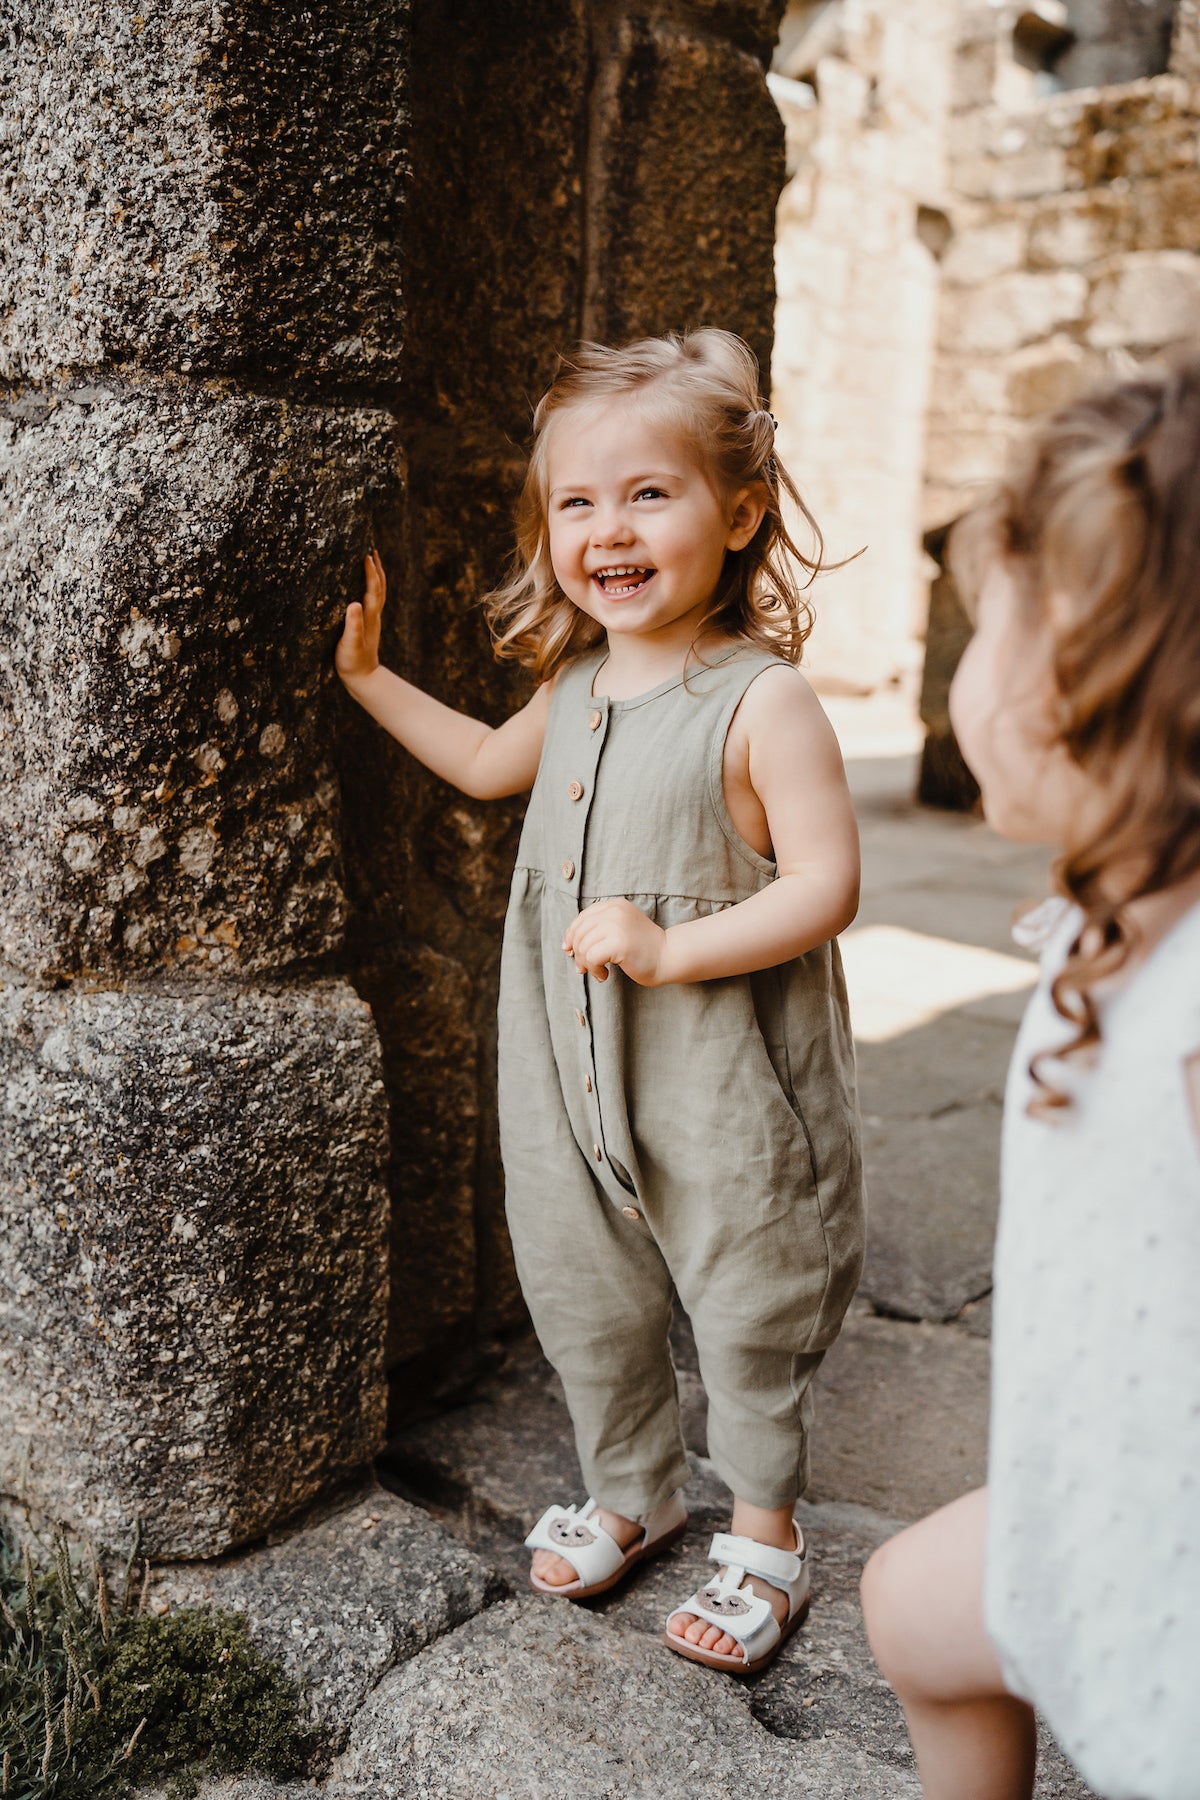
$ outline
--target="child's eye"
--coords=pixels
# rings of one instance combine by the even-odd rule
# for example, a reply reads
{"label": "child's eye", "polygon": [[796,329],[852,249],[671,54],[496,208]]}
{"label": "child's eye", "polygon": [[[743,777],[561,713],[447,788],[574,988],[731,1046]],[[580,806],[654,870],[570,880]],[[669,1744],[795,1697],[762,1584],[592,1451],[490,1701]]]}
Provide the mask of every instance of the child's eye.
{"label": "child's eye", "polygon": [[635,499],[639,499],[644,497],[653,498],[662,498],[666,497],[664,491],[656,487],[647,487],[642,489],[635,495]]}
{"label": "child's eye", "polygon": [[585,497],[579,496],[569,496],[561,502],[561,509],[565,510],[589,504]]}

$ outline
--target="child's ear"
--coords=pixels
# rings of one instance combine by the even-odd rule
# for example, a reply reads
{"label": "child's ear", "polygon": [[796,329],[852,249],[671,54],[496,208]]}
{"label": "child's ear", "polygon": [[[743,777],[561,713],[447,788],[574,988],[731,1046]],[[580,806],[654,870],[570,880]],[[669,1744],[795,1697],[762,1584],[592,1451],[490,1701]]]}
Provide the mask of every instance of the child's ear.
{"label": "child's ear", "polygon": [[748,487],[739,491],[734,498],[726,547],[735,551],[744,548],[754,536],[766,512],[766,500],[760,489]]}

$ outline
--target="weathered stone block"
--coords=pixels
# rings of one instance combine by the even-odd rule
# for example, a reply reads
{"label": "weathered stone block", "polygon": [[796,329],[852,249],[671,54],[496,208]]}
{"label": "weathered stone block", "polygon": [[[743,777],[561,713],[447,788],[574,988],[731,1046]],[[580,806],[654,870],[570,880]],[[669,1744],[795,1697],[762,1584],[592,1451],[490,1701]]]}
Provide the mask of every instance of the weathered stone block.
{"label": "weathered stone block", "polygon": [[583,1609],[528,1597],[494,1605],[405,1666],[386,1675],[354,1720],[350,1744],[331,1769],[333,1795],[369,1794],[376,1800],[468,1795],[474,1800],[502,1800],[521,1792],[535,1797],[571,1794],[581,1800],[688,1800],[706,1783],[747,1800],[772,1800],[780,1793],[817,1800],[915,1800],[920,1788],[916,1775],[875,1759],[852,1742],[832,1736],[798,1744],[773,1734],[757,1721],[732,1683],[716,1686],[695,1665],[667,1652],[649,1656],[645,1636]]}
{"label": "weathered stone block", "polygon": [[1130,208],[1127,199],[1104,190],[1085,196],[1065,195],[1060,202],[1039,206],[1029,225],[1029,265],[1032,269],[1085,267],[1099,258],[1125,246],[1128,240]]}
{"label": "weathered stone block", "polygon": [[371,1005],[383,1048],[383,1075],[390,1097],[391,1145],[388,1180],[391,1200],[388,1366],[413,1359],[436,1345],[445,1360],[447,1339],[469,1327],[477,1302],[475,1210],[480,1128],[480,1059],[472,983],[466,968],[426,947],[401,946],[390,962],[356,970],[356,988]]}
{"label": "weathered stone block", "polygon": [[1026,250],[1026,225],[1019,216],[966,224],[955,229],[941,261],[941,274],[944,281],[953,285],[973,285],[989,281],[1023,266]]}
{"label": "weathered stone block", "polygon": [[604,189],[596,196],[590,290],[586,303],[593,333],[612,339],[714,323],[746,337],[760,361],[767,392],[772,325],[774,208],[785,174],[784,129],[755,57],[670,24],[623,20],[598,94],[597,113]]}
{"label": "weathered stone block", "polygon": [[1014,355],[1007,364],[1007,401],[1012,415],[1017,418],[1033,418],[1050,412],[1076,399],[1090,383],[1101,380],[1109,371],[1104,357],[1076,343],[1064,335],[1056,335],[1043,343],[1028,346]]}
{"label": "weathered stone block", "polygon": [[305,1693],[325,1750],[341,1748],[355,1713],[385,1672],[413,1657],[503,1595],[503,1584],[479,1559],[427,1513],[390,1492],[368,1474],[259,1547],[210,1562],[157,1570],[151,1591],[151,1609],[209,1604],[234,1609],[246,1618],[252,1639],[267,1656],[278,1659]]}
{"label": "weathered stone block", "polygon": [[[412,445],[414,480],[426,455],[433,498],[447,498],[447,456],[509,458],[509,492],[528,438],[532,403],[551,379],[557,352],[579,337],[584,231],[585,122],[588,104],[590,39],[586,0],[493,0],[464,9],[460,0],[425,0],[412,11],[411,172],[407,185],[405,236],[407,265],[421,272],[410,290],[401,405]],[[447,556],[462,565],[477,559],[468,529],[459,529]],[[455,478],[454,500],[471,502],[480,484],[479,471]]]}
{"label": "weathered stone block", "polygon": [[1088,307],[1087,342],[1100,349],[1116,346],[1155,349],[1178,337],[1194,334],[1200,321],[1200,260],[1190,251],[1135,252],[1115,260],[1099,274],[1092,287]]}
{"label": "weathered stone block", "polygon": [[367,1007],[342,983],[330,982],[297,992],[113,993],[0,988],[0,1049],[4,1118],[0,1149],[0,1491],[22,1498],[38,1513],[121,1547],[141,1519],[145,1551],[156,1556],[205,1556],[259,1535],[379,1449],[384,1427],[383,1341],[386,1298],[386,1127],[377,1040]]}
{"label": "weathered stone block", "polygon": [[7,250],[0,271],[0,373],[14,379],[110,362],[204,370],[396,379],[402,345],[400,236],[403,187],[408,0],[351,9],[327,0],[284,13],[264,0],[231,5],[194,0],[136,11],[68,0],[33,0],[0,28],[0,234]]}
{"label": "weathered stone block", "polygon": [[1163,249],[1200,251],[1200,168],[1168,174],[1158,179],[1134,184],[1127,198],[1129,232],[1126,247],[1145,251]]}
{"label": "weathered stone block", "polygon": [[787,0],[691,0],[690,11],[715,33],[726,37],[737,46],[750,51],[765,65],[769,62],[779,36],[781,20],[787,9]]}
{"label": "weathered stone block", "polygon": [[1081,318],[1088,299],[1088,281],[1081,272],[1064,270],[1051,273],[1016,272],[997,278],[984,287],[948,292],[943,307],[942,340],[949,351],[1006,353]]}
{"label": "weathered stone block", "polygon": [[1047,128],[1053,130],[1066,151],[1073,184],[1094,189],[1119,178],[1146,178],[1195,167],[1196,123],[1192,90],[1179,78],[1165,75],[1099,91],[1064,96],[1046,109]]}
{"label": "weathered stone block", "polygon": [[39,979],[102,970],[272,970],[334,949],[343,925],[336,783],[329,744],[332,651],[345,601],[362,591],[358,558],[370,539],[373,508],[397,505],[399,455],[389,414],[326,409],[170,387],[121,393],[92,387],[55,402],[31,398],[0,410],[0,960]]}

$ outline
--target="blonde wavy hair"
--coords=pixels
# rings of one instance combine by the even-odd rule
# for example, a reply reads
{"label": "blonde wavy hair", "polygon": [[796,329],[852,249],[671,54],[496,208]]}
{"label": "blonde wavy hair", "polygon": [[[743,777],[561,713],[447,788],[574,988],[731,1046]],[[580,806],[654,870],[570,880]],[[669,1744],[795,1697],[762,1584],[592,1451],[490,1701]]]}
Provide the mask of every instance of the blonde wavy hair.
{"label": "blonde wavy hair", "polygon": [[[741,550],[727,552],[720,582],[696,634],[722,629],[798,664],[814,619],[806,588],[823,564],[823,541],[817,524],[775,451],[775,423],[760,395],[758,363],[744,341],[724,330],[707,328],[639,340],[619,349],[587,341],[561,357],[554,378],[535,409],[533,447],[516,510],[517,546],[509,578],[483,602],[498,659],[517,660],[543,682],[568,660],[601,641],[602,627],[568,600],[556,581],[549,553],[547,432],[552,419],[568,408],[599,399],[636,398],[659,424],[677,433],[719,493],[732,495],[746,486],[761,493],[767,510],[751,541]],[[783,516],[784,500],[793,504],[812,530],[815,554],[807,557],[795,544]],[[802,584],[796,569],[808,571]]]}
{"label": "blonde wavy hair", "polygon": [[[1105,386],[1053,414],[1020,450],[1007,477],[989,498],[956,524],[949,543],[952,572],[966,599],[975,595],[987,563],[999,555],[1015,577],[1026,614],[1050,635],[1053,675],[1060,705],[1056,738],[1105,795],[1104,816],[1066,842],[1053,870],[1057,888],[1081,908],[1085,920],[1050,991],[1057,1011],[1076,1031],[1057,1057],[1069,1060],[1100,1045],[1101,1030],[1092,988],[1125,965],[1138,936],[1127,909],[1134,900],[1181,883],[1200,869],[1200,345],[1171,353],[1163,366]],[[1070,1102],[1042,1073],[1043,1051],[1029,1065],[1038,1089],[1030,1111],[1047,1112]],[[1047,600],[1054,593],[1072,601],[1070,622],[1052,626]]]}

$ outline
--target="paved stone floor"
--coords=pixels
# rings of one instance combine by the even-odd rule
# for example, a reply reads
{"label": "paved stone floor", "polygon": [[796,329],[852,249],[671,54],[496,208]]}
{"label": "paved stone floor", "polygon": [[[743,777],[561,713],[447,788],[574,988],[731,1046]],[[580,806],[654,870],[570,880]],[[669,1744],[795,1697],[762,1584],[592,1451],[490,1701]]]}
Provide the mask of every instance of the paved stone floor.
{"label": "paved stone floor", "polygon": [[[1002,1085],[1012,1037],[1033,973],[1008,936],[1013,909],[1044,891],[1044,859],[1000,842],[979,822],[911,806],[916,731],[902,695],[829,702],[848,760],[864,833],[864,903],[843,947],[856,1015],[871,1204],[871,1249],[860,1297],[820,1377],[811,1487],[800,1513],[815,1549],[814,1602],[809,1620],[771,1669],[741,1684],[694,1667],[660,1645],[663,1617],[705,1575],[708,1535],[727,1524],[728,1496],[706,1459],[704,1398],[686,1319],[677,1318],[674,1339],[692,1468],[689,1535],[617,1594],[582,1608],[530,1594],[520,1539],[547,1502],[583,1498],[562,1391],[533,1345],[518,1346],[466,1405],[400,1433],[379,1465],[379,1484],[349,1490],[318,1519],[254,1554],[160,1580],[160,1603],[209,1594],[246,1609],[260,1638],[306,1681],[332,1762],[319,1791],[331,1796],[445,1796],[449,1800],[672,1800],[698,1794],[821,1796],[823,1800],[913,1800],[920,1793],[898,1707],[873,1667],[862,1631],[856,1588],[865,1556],[898,1526],[980,1483],[985,1469],[989,1276]],[[1085,1800],[1088,1792],[1052,1744],[1044,1746],[1037,1794]],[[315,1791],[240,1780],[210,1790],[254,1800]]]}

